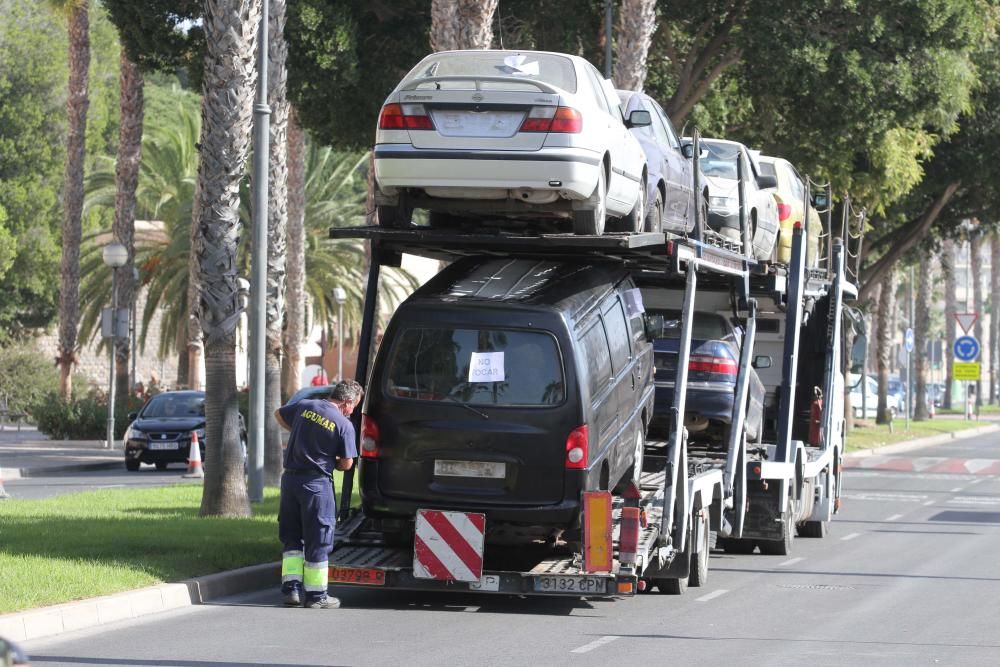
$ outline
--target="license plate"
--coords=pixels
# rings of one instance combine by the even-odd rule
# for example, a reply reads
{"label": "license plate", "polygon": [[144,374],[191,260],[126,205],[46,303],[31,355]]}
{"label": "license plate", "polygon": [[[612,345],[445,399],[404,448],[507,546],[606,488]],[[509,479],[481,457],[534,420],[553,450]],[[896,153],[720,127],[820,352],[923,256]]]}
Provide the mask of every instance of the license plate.
{"label": "license plate", "polygon": [[151,450],[179,450],[179,442],[150,442],[147,447]]}
{"label": "license plate", "polygon": [[373,568],[360,568],[329,566],[329,583],[342,583],[364,585],[371,585],[380,586],[385,584],[385,571]]}
{"label": "license plate", "polygon": [[485,478],[494,478],[501,479],[506,476],[506,465],[502,462],[477,462],[469,461],[435,460],[434,475],[439,476]]}
{"label": "license plate", "polygon": [[534,592],[567,593],[575,592],[582,593],[604,593],[606,589],[606,580],[600,577],[584,576],[538,576],[534,578]]}
{"label": "license plate", "polygon": [[497,137],[501,138],[510,137],[516,134],[524,118],[524,112],[486,111],[481,112],[462,110],[434,110],[432,114],[435,126],[441,135],[448,136],[488,137]]}
{"label": "license plate", "polygon": [[470,590],[478,591],[499,592],[500,577],[497,575],[483,575],[479,582],[473,582],[468,585]]}

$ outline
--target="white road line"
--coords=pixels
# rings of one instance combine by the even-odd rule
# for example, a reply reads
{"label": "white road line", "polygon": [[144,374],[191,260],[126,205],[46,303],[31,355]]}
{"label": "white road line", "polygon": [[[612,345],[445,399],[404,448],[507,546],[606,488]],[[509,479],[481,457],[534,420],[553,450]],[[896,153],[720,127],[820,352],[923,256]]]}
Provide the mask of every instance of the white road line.
{"label": "white road line", "polygon": [[846,541],[854,539],[860,536],[862,534],[860,533],[851,533],[841,538],[840,537],[841,541]]}
{"label": "white road line", "polygon": [[589,652],[614,641],[621,638],[620,636],[608,635],[600,638],[589,643],[572,650],[570,652],[580,654]]}
{"label": "white road line", "polygon": [[804,560],[804,557],[796,557],[778,564],[778,568],[779,567],[789,566],[795,564]]}
{"label": "white road line", "polygon": [[902,518],[903,514],[895,514],[884,520],[888,522],[899,520],[898,519]]}
{"label": "white road line", "polygon": [[935,504],[935,501],[933,500],[929,500],[925,502],[924,501],[923,506],[930,506]]}
{"label": "white road line", "polygon": [[977,477],[977,478],[973,480],[968,484],[970,485],[974,485],[980,483],[985,478],[981,477]]}
{"label": "white road line", "polygon": [[952,489],[951,489],[950,493],[957,493],[963,490],[964,487],[956,487]]}
{"label": "white road line", "polygon": [[695,601],[702,602],[706,602],[721,596],[728,592],[728,589],[719,589],[695,599]]}

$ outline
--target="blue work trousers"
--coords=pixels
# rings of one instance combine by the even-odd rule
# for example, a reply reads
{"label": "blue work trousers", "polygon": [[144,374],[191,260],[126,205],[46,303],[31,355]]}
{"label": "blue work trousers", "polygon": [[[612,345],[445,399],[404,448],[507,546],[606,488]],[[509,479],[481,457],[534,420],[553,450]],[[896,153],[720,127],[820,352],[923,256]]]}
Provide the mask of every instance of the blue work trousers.
{"label": "blue work trousers", "polygon": [[279,515],[279,537],[285,552],[302,550],[306,563],[325,564],[332,549],[334,536],[336,507],[331,477],[317,473],[313,474],[291,473],[286,471],[282,476]]}

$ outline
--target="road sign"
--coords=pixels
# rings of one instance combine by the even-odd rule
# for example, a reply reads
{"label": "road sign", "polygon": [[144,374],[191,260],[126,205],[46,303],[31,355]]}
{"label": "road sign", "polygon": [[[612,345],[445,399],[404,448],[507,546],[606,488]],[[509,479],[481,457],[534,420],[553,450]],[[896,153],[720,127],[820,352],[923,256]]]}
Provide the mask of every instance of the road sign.
{"label": "road sign", "polygon": [[980,345],[976,338],[969,336],[963,336],[956,339],[953,348],[953,352],[956,360],[963,362],[970,362],[975,360],[980,354]]}
{"label": "road sign", "polygon": [[978,313],[956,313],[955,318],[965,334],[967,334],[973,326],[978,317]]}
{"label": "road sign", "polygon": [[906,328],[904,336],[904,342],[905,348],[908,353],[912,352],[914,348],[914,333],[912,328]]}
{"label": "road sign", "polygon": [[981,377],[981,364],[978,362],[953,362],[953,376],[956,381],[979,381]]}

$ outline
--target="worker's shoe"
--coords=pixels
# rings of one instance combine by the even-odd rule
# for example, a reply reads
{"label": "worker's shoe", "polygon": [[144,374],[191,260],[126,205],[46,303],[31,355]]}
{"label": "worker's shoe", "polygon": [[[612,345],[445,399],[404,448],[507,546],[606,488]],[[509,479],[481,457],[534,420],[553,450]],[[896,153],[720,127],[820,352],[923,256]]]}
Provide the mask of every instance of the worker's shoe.
{"label": "worker's shoe", "polygon": [[325,595],[315,596],[307,595],[305,606],[308,608],[319,609],[335,609],[340,607],[340,599],[331,596]]}
{"label": "worker's shoe", "polygon": [[284,598],[283,602],[287,606],[300,606],[302,603],[302,590],[300,582],[288,582],[282,585],[282,591]]}

